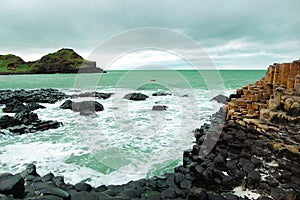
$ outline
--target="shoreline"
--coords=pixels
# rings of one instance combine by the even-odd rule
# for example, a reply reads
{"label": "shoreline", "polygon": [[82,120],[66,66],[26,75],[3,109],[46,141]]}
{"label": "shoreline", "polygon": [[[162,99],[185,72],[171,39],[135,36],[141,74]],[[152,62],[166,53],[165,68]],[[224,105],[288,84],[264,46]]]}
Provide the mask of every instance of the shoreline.
{"label": "shoreline", "polygon": [[[139,199],[249,199],[236,196],[233,191],[238,188],[244,188],[254,192],[252,197],[256,199],[296,199],[300,197],[300,155],[299,150],[300,110],[297,104],[300,99],[300,69],[299,60],[288,64],[279,64],[269,67],[265,77],[259,81],[237,90],[236,94],[230,95],[228,102],[220,111],[212,115],[211,122],[194,131],[195,142],[191,149],[183,152],[183,164],[175,168],[173,173],[169,173],[160,178],[142,179],[119,186],[116,185],[93,187],[85,183],[79,183],[74,185],[64,183],[63,177],[55,177],[50,173],[40,177],[37,173],[34,165],[29,165],[25,171],[20,174],[13,175],[5,174],[0,174],[0,180],[10,184],[0,186],[0,193],[17,198],[28,199]],[[207,146],[207,140],[216,144],[206,157],[199,157],[202,148]]]}

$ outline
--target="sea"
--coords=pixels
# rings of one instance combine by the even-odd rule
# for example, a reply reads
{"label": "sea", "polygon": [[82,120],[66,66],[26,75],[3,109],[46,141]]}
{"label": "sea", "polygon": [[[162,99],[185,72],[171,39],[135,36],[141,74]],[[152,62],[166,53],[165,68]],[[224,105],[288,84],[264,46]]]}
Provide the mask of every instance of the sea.
{"label": "sea", "polygon": [[[223,105],[209,100],[218,94],[228,95],[235,93],[236,89],[255,82],[263,77],[266,71],[262,70],[222,70],[218,71],[174,70],[112,70],[102,74],[48,74],[26,75],[0,75],[0,89],[5,90],[51,88],[57,89],[68,94],[76,94],[95,91],[114,94],[109,98],[104,100],[91,97],[73,99],[73,101],[96,100],[104,106],[104,111],[99,112],[93,117],[81,116],[73,111],[60,109],[60,105],[66,100],[51,104],[42,103],[47,108],[35,110],[41,120],[56,120],[63,123],[61,127],[40,132],[18,135],[14,135],[5,130],[0,130],[6,134],[0,136],[0,172],[18,173],[25,169],[26,165],[30,163],[36,164],[39,175],[44,175],[50,172],[64,176],[67,183],[87,182],[94,186],[113,184],[117,185],[142,178],[150,178],[154,176],[161,176],[166,173],[173,172],[174,168],[182,163],[182,155],[184,150],[192,148],[194,140],[193,130],[210,121],[210,116]],[[139,92],[150,96],[144,101],[130,101],[123,98],[127,93]],[[163,105],[168,107],[165,111],[152,111],[153,105]],[[0,116],[7,114],[13,116],[13,113],[2,113],[4,105],[0,105]],[[170,94],[163,96],[151,96],[158,92]]]}

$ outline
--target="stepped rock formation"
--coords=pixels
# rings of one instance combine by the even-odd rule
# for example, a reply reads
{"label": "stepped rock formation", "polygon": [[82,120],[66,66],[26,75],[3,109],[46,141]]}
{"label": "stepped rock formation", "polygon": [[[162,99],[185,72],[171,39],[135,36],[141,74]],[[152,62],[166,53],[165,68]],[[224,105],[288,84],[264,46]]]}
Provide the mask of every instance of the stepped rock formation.
{"label": "stepped rock formation", "polygon": [[[253,84],[250,84],[242,88],[237,90],[236,94],[230,96],[230,100],[225,108],[224,108],[227,113],[226,120],[232,120],[245,127],[253,126],[257,131],[266,135],[269,137],[274,139],[274,148],[284,148],[295,153],[300,153],[299,144],[300,138],[299,131],[296,126],[293,130],[293,124],[296,124],[300,122],[300,60],[297,60],[290,63],[276,64],[270,65],[266,73],[265,77]],[[287,122],[290,125],[288,130],[286,130],[286,126]],[[281,142],[275,142],[280,136]],[[282,138],[282,134],[287,134]]]}

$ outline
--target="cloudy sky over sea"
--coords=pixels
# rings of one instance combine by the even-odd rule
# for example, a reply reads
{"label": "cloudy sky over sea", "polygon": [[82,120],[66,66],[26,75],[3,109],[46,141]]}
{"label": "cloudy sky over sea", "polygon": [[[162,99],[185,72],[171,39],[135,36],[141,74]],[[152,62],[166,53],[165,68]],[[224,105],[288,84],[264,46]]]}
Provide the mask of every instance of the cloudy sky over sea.
{"label": "cloudy sky over sea", "polygon": [[[170,29],[186,35],[194,40],[205,50],[209,57],[218,69],[265,69],[270,63],[296,60],[300,58],[300,17],[299,10],[300,0],[230,0],[226,1],[220,0],[205,1],[201,0],[190,0],[184,1],[178,0],[150,1],[128,0],[86,0],[82,1],[70,0],[29,0],[25,1],[13,0],[0,0],[0,54],[14,53],[20,56],[25,60],[35,60],[47,53],[52,52],[64,47],[72,48],[87,59],[96,47],[107,39],[122,32],[137,28],[150,27],[156,27]],[[179,57],[163,51],[151,51],[147,50],[131,53],[120,58],[115,63],[115,68],[130,68],[130,66],[147,64],[151,62],[158,64],[179,61]],[[173,65],[174,69],[187,67],[178,63]],[[159,40],[163,42],[165,38],[153,36],[153,40]]]}

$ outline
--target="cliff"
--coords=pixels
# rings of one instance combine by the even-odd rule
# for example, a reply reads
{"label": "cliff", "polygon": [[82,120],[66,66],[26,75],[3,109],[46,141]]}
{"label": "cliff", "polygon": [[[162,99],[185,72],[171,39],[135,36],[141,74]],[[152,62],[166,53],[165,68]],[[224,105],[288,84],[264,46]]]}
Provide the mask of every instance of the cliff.
{"label": "cliff", "polygon": [[11,54],[7,55],[0,55],[0,74],[40,74],[63,73],[101,73],[104,71],[100,68],[96,68],[96,62],[90,61],[84,59],[73,50],[71,49],[62,49],[56,52],[48,54],[44,56],[40,59],[36,61],[30,62],[26,62],[19,57]]}

